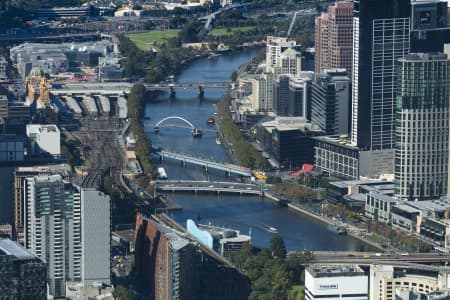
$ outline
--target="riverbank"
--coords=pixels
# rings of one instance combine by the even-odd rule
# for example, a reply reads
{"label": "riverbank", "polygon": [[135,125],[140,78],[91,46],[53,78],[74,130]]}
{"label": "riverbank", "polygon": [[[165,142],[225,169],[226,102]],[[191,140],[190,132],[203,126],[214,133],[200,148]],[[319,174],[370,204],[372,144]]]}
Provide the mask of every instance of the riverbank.
{"label": "riverbank", "polygon": [[[329,226],[334,226],[337,224],[331,220],[322,216],[316,214],[292,203],[287,203],[287,207],[309,217]],[[354,233],[351,228],[347,228],[347,235],[360,241],[364,243],[369,246],[381,251],[385,250],[379,245],[362,237],[359,235]],[[280,204],[280,199],[274,196],[269,193],[264,193],[263,196],[265,198],[273,201]]]}

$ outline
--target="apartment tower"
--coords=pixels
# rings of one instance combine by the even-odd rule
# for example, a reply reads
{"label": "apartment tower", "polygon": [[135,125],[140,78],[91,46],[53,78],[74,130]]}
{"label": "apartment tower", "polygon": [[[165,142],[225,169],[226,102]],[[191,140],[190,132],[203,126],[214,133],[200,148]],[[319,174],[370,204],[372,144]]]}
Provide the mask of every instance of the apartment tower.
{"label": "apartment tower", "polygon": [[448,168],[449,126],[450,65],[446,55],[439,53],[428,54],[418,53],[409,55],[399,60],[396,118],[395,171],[395,193],[397,197],[412,200],[421,200],[437,198],[447,194]]}

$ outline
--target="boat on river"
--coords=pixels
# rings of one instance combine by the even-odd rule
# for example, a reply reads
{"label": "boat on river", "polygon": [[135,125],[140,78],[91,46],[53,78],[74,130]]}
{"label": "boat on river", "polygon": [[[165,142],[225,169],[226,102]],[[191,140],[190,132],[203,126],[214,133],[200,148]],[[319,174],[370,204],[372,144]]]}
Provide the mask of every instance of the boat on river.
{"label": "boat on river", "polygon": [[163,167],[159,167],[157,168],[158,174],[158,179],[167,179],[167,174],[164,168]]}
{"label": "boat on river", "polygon": [[192,135],[194,138],[197,137],[201,137],[202,135],[202,131],[198,128],[194,128],[192,131]]}
{"label": "boat on river", "polygon": [[210,116],[209,118],[208,116],[207,123],[208,125],[212,125],[216,122],[215,121],[214,117]]}
{"label": "boat on river", "polygon": [[278,229],[275,227],[267,225],[264,224],[263,227],[264,230],[270,233],[276,234],[278,233]]}

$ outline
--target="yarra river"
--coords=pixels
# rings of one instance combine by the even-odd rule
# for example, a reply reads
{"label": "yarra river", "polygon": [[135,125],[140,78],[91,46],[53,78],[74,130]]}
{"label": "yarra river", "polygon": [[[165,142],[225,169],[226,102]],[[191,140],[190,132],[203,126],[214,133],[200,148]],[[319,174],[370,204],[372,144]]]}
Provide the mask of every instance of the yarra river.
{"label": "yarra river", "polygon": [[[276,227],[286,243],[288,250],[306,249],[315,250],[341,250],[358,251],[368,249],[359,241],[347,236],[340,236],[325,225],[300,213],[284,207],[279,207],[269,200],[264,200],[260,197],[227,195],[199,194],[181,193],[183,194],[168,194],[171,199],[183,207],[183,211],[170,213],[175,220],[185,226],[187,219],[201,217],[201,223],[211,222],[215,225],[229,227],[240,230],[244,234],[251,232],[252,244],[257,247],[268,247],[272,234],[263,230],[264,226]],[[168,94],[161,94],[155,99],[148,103],[145,109],[145,123],[151,125],[168,116],[178,116],[187,119],[197,127],[207,128],[206,123],[208,117],[214,115],[215,105],[223,94],[223,90],[205,90],[205,96],[203,100],[198,99],[196,90],[177,90],[175,99],[169,99]],[[212,131],[204,131],[201,138],[194,139],[189,129],[185,128],[174,128],[162,127],[158,134],[153,133],[152,126],[146,126],[146,132],[150,135],[154,147],[161,147],[167,150],[210,159],[223,162],[231,162],[230,158],[221,145],[216,144],[216,133]],[[181,83],[196,82],[220,82],[229,80],[230,74],[241,65],[251,60],[258,51],[254,49],[220,56],[211,60],[205,58],[195,61],[178,76],[177,81]],[[164,161],[162,165],[166,170],[169,180],[197,180],[226,181],[235,179],[229,179],[219,172],[207,174],[200,168],[189,166],[185,169],[177,162]]]}

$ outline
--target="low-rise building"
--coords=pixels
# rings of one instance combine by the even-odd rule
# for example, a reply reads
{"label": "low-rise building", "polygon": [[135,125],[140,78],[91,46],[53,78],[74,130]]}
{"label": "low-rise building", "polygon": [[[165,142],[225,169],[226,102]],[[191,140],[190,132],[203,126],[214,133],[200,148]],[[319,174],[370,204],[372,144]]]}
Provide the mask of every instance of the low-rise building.
{"label": "low-rise building", "polygon": [[209,248],[214,250],[222,255],[224,255],[230,252],[237,252],[241,249],[243,245],[250,244],[251,238],[250,236],[242,234],[238,231],[233,229],[227,228],[223,228],[215,226],[202,224],[196,224],[192,219],[188,219],[186,229],[191,234],[202,243]]}
{"label": "low-rise building", "polygon": [[257,124],[256,128],[257,138],[257,142],[263,150],[263,155],[270,157],[272,163],[278,166],[293,169],[299,168],[305,163],[313,164],[313,150],[314,142],[313,137],[323,133],[311,124],[307,122],[305,118],[301,117],[278,117],[272,121],[264,122]]}
{"label": "low-rise building", "polygon": [[85,17],[89,16],[91,9],[89,6],[82,6],[80,7],[60,7],[42,8],[38,8],[36,11],[38,18],[43,19],[59,19],[70,18]]}
{"label": "low-rise building", "polygon": [[27,135],[30,140],[30,154],[34,155],[38,155],[46,153],[53,156],[57,155],[61,155],[60,131],[58,127],[54,125],[29,124],[26,128],[27,132]]}
{"label": "low-rise building", "polygon": [[368,277],[358,265],[324,265],[316,264],[306,268],[305,273],[305,300],[324,299],[336,300],[338,299],[361,300],[369,299],[368,294]]}
{"label": "low-rise building", "polygon": [[408,298],[398,297],[401,295],[405,295],[405,291],[417,293],[425,298],[416,298],[419,299],[427,299],[426,296],[446,289],[447,285],[445,281],[447,280],[448,274],[444,273],[425,271],[415,270],[412,272],[403,268],[397,270],[397,269],[390,265],[371,265],[370,270],[370,288],[369,299],[376,300],[417,299],[415,298]]}
{"label": "low-rise building", "polygon": [[370,219],[384,223],[390,224],[391,220],[391,215],[392,207],[397,204],[397,200],[383,194],[377,193],[370,193],[366,195],[365,215]]}
{"label": "low-rise building", "polygon": [[391,223],[392,227],[397,228],[413,233],[420,232],[420,228],[417,227],[417,217],[420,215],[421,211],[415,208],[405,204],[400,204],[392,207],[391,216]]}
{"label": "low-rise building", "polygon": [[352,145],[348,136],[323,136],[316,138],[315,150],[315,165],[319,170],[327,172],[331,175],[345,179],[359,179],[360,177],[371,178],[378,178],[387,174],[393,174],[393,164],[394,154],[393,150],[380,151],[364,150]]}

